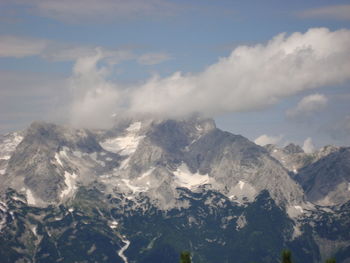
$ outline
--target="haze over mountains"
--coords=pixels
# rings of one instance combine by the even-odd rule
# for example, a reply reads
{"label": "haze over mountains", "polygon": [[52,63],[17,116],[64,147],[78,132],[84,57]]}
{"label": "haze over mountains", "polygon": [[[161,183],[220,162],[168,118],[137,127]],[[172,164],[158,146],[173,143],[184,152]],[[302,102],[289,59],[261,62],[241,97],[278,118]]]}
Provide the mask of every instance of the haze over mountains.
{"label": "haze over mountains", "polygon": [[[142,119],[119,119],[114,128],[107,130],[93,130],[79,129],[36,121],[25,131],[2,136],[1,169],[1,254],[11,262],[47,262],[48,258],[55,261],[71,262],[80,261],[94,262],[91,258],[104,258],[104,262],[150,262],[157,257],[165,257],[163,262],[177,262],[177,253],[183,249],[190,248],[196,260],[211,262],[216,258],[223,262],[231,262],[235,252],[241,251],[240,259],[245,262],[252,260],[249,249],[256,249],[256,254],[261,256],[263,262],[277,262],[281,248],[291,247],[299,262],[318,261],[334,255],[342,262],[348,262],[350,250],[350,239],[344,230],[350,227],[348,207],[350,201],[349,148],[328,146],[308,155],[299,146],[291,144],[283,148],[273,145],[259,146],[240,135],[236,135],[217,129],[213,120],[194,117],[182,120]],[[78,252],[76,256],[69,255],[70,245]],[[80,231],[89,232],[90,238],[80,236]],[[105,246],[105,242],[115,242],[113,247]],[[77,241],[65,243],[66,238]]]}

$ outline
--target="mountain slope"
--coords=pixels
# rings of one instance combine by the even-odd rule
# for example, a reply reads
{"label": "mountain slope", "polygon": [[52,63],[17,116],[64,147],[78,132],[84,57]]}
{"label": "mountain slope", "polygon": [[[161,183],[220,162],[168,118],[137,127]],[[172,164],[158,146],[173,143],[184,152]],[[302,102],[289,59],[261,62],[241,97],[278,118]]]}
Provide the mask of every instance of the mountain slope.
{"label": "mountain slope", "polygon": [[309,200],[314,203],[327,206],[343,204],[350,200],[350,148],[340,148],[340,149],[320,159],[316,162],[301,169],[296,178],[303,187]]}

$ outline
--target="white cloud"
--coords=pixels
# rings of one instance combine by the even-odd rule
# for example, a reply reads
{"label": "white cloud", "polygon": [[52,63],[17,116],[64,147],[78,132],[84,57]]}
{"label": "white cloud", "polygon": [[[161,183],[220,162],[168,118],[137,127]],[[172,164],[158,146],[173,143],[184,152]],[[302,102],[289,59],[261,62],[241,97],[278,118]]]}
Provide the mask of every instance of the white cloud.
{"label": "white cloud", "polygon": [[303,117],[309,117],[314,113],[319,111],[323,109],[327,106],[328,102],[328,98],[325,95],[321,94],[313,94],[305,97],[301,99],[295,108],[290,109],[286,112],[287,116],[291,118]]}
{"label": "white cloud", "polygon": [[223,113],[256,110],[269,106],[284,98],[306,90],[313,89],[344,82],[350,79],[350,30],[340,30],[332,32],[325,28],[309,29],[306,33],[295,33],[289,36],[282,34],[275,37],[265,45],[245,46],[239,46],[227,57],[222,58],[216,63],[210,66],[202,72],[197,74],[185,74],[178,72],[166,78],[155,77],[134,89],[130,97],[130,110],[135,113],[164,114],[168,116],[181,116],[193,112],[199,112],[212,116]]}
{"label": "white cloud", "polygon": [[21,58],[31,56],[39,55],[46,48],[48,44],[47,40],[31,38],[26,37],[6,36],[0,36],[0,57],[12,57]]}
{"label": "white cloud", "polygon": [[58,1],[54,0],[17,0],[16,4],[24,4],[24,6],[28,6],[37,13],[43,16],[59,20],[65,22],[105,22],[111,20],[117,20],[121,18],[132,19],[144,16],[171,16],[179,7],[172,2],[167,0],[126,0],[73,0],[75,1],[67,0],[62,0]]}
{"label": "white cloud", "polygon": [[302,149],[303,149],[305,153],[313,153],[315,150],[315,148],[312,141],[312,138],[308,137],[304,142],[303,145]]}
{"label": "white cloud", "polygon": [[333,6],[328,6],[310,9],[301,12],[298,14],[302,17],[311,18],[327,18],[339,20],[350,20],[350,5],[331,5]]}
{"label": "white cloud", "polygon": [[159,64],[172,58],[166,53],[160,52],[158,53],[147,53],[143,55],[141,55],[138,59],[138,63],[144,65],[154,65]]}
{"label": "white cloud", "polygon": [[[114,103],[115,109],[122,109],[124,113],[148,115],[171,118],[182,117],[194,113],[200,113],[207,116],[214,116],[225,113],[232,112],[252,111],[267,107],[285,98],[307,90],[315,89],[329,85],[335,85],[350,80],[350,30],[339,30],[332,32],[325,28],[309,29],[306,33],[294,33],[289,36],[282,34],[278,35],[267,43],[251,46],[239,46],[227,57],[222,58],[216,63],[197,74],[185,74],[177,72],[168,77],[163,78],[156,76],[142,83],[126,90],[120,85],[109,83],[110,90],[117,89],[119,93]],[[97,74],[99,81],[104,82],[105,74],[100,74],[96,64],[101,57],[91,60],[95,63],[92,68],[94,72],[84,72],[88,74]],[[110,105],[114,104],[109,100]],[[96,107],[96,111],[100,110]]]}
{"label": "white cloud", "polygon": [[276,144],[280,143],[283,137],[283,135],[275,136],[271,136],[264,134],[254,140],[255,144],[262,146],[264,146],[268,144],[272,144],[276,145]]}
{"label": "white cloud", "polygon": [[116,86],[116,85],[106,80],[105,78],[108,73],[108,67],[97,68],[96,63],[103,58],[103,53],[97,49],[95,55],[81,58],[77,60],[73,70],[73,75],[70,81],[70,87],[73,98],[70,110],[70,120],[72,125],[87,128],[108,128],[113,125],[112,120],[112,113],[118,110],[118,105],[120,105],[121,92]]}

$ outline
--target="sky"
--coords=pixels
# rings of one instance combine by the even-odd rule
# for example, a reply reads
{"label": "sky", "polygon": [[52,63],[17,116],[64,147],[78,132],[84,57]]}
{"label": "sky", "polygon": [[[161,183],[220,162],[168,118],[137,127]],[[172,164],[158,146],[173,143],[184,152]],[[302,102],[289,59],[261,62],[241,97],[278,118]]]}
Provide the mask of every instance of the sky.
{"label": "sky", "polygon": [[272,143],[283,146],[291,142],[301,145],[308,152],[328,144],[350,146],[350,1],[290,1],[176,0],[60,0],[0,0],[0,134],[23,129],[35,120],[63,123],[86,128],[110,128],[114,118],[125,116],[148,116],[166,118],[184,118],[194,113],[215,119],[218,127],[236,134],[240,134],[261,145]]}

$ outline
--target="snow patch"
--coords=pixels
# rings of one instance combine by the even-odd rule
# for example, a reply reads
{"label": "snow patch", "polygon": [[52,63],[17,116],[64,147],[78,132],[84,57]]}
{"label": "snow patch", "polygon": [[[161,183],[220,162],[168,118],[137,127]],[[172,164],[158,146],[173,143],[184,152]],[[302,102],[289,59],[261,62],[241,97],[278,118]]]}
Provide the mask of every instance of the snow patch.
{"label": "snow patch", "polygon": [[293,207],[298,210],[302,213],[304,212],[303,208],[301,206],[297,205]]}
{"label": "snow patch", "polygon": [[30,205],[36,205],[37,203],[37,201],[32,193],[30,189],[26,189],[27,204],[28,203]]}
{"label": "snow patch", "polygon": [[123,236],[122,240],[125,244],[118,252],[118,254],[122,259],[124,262],[124,263],[128,263],[128,259],[127,258],[124,254],[125,250],[126,251],[130,244],[130,241],[126,239],[125,240],[125,236]]}
{"label": "snow patch", "polygon": [[64,175],[65,179],[65,183],[67,187],[67,188],[61,191],[60,197],[63,198],[67,196],[72,195],[77,188],[75,184],[77,177],[77,175],[75,173],[71,174],[69,172],[65,171]]}
{"label": "snow patch", "polygon": [[198,173],[191,173],[188,168],[186,164],[181,164],[173,174],[175,175],[175,180],[178,185],[178,186],[188,188],[190,189],[195,188],[202,185],[210,183],[210,179],[207,173],[205,176]]}
{"label": "snow patch", "polygon": [[58,164],[63,167],[63,165],[59,157],[59,154],[57,153],[55,153],[55,159]]}
{"label": "snow patch", "polygon": [[131,132],[138,132],[141,128],[141,122],[135,122],[131,124],[126,130],[126,131]]}
{"label": "snow patch", "polygon": [[240,180],[238,184],[241,191],[242,190],[243,190],[245,183],[246,182],[241,181]]}
{"label": "snow patch", "polygon": [[293,226],[293,230],[292,239],[293,240],[298,237],[302,235],[303,232],[302,231],[300,227],[300,224],[297,224]]}
{"label": "snow patch", "polygon": [[32,228],[31,226],[31,230],[34,235],[37,236],[37,226],[33,226]]}
{"label": "snow patch", "polygon": [[137,178],[137,180],[141,180],[149,176],[154,170],[154,168],[149,169],[147,172],[146,172],[141,175],[141,176]]}
{"label": "snow patch", "polygon": [[236,230],[238,230],[238,231],[243,228],[247,225],[247,221],[245,216],[242,213],[238,218],[236,224],[237,224],[236,226]]}
{"label": "snow patch", "polygon": [[304,209],[299,205],[295,205],[293,206],[289,206],[287,209],[287,214],[288,214],[290,218],[296,218],[303,214],[304,214]]}
{"label": "snow patch", "polygon": [[13,196],[12,199],[16,201],[21,201],[19,202],[25,203],[25,199],[24,201],[22,198],[15,196]]}
{"label": "snow patch", "polygon": [[129,179],[122,179],[122,180],[128,188],[132,190],[133,193],[144,192],[146,192],[148,189],[148,187],[144,187],[136,186],[131,184]]}
{"label": "snow patch", "polygon": [[4,175],[6,173],[6,169],[0,169],[0,175]]}
{"label": "snow patch", "polygon": [[117,221],[113,221],[109,224],[110,228],[115,229],[118,227],[118,222]]}
{"label": "snow patch", "polygon": [[136,122],[132,124],[126,129],[127,133],[123,136],[108,139],[103,142],[99,143],[105,150],[123,155],[129,155],[133,154],[136,150],[139,143],[145,136],[142,136],[138,135],[138,131],[139,131],[141,127],[141,123],[140,122]]}

